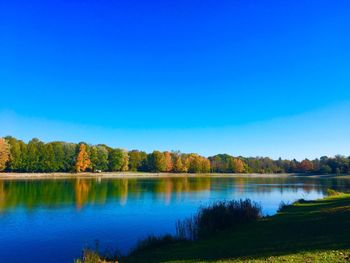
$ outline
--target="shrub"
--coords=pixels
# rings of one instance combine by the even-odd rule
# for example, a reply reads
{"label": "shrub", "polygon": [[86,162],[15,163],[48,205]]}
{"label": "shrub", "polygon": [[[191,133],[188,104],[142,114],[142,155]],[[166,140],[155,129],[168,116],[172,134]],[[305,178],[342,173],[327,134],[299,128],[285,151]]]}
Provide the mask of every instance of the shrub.
{"label": "shrub", "polygon": [[290,206],[290,204],[283,201],[281,201],[279,205],[279,207],[277,211],[279,213],[283,211],[283,210],[289,206]]}
{"label": "shrub", "polygon": [[118,258],[120,258],[121,254],[117,250],[112,252],[111,250],[109,251],[107,250],[103,252],[99,251],[99,246],[97,241],[94,248],[86,248],[83,250],[81,258],[75,260],[74,263],[111,263],[118,262]]}
{"label": "shrub", "polygon": [[100,261],[100,257],[97,252],[90,250],[85,249],[83,252],[82,258],[81,259],[77,259],[73,262],[78,263],[99,263]]}
{"label": "shrub", "polygon": [[300,199],[299,199],[294,203],[300,204],[304,204],[310,202],[302,198]]}
{"label": "shrub", "polygon": [[217,202],[207,207],[201,207],[195,215],[189,218],[176,223],[176,231],[179,239],[184,239],[193,240],[207,237],[215,233],[237,226],[237,225],[255,220],[262,216],[261,207],[259,204],[252,202],[248,199],[244,200],[234,201],[225,201]]}
{"label": "shrub", "polygon": [[157,236],[151,235],[144,239],[139,241],[131,253],[132,253],[143,250],[150,249],[163,246],[164,245],[166,245],[178,242],[181,240],[168,234],[167,235],[161,236]]}
{"label": "shrub", "polygon": [[341,193],[332,189],[327,189],[327,195],[330,196],[336,196],[341,194]]}
{"label": "shrub", "polygon": [[186,240],[193,240],[197,239],[198,233],[198,215],[195,215],[191,217],[183,220],[178,220],[176,223],[176,235],[179,239]]}

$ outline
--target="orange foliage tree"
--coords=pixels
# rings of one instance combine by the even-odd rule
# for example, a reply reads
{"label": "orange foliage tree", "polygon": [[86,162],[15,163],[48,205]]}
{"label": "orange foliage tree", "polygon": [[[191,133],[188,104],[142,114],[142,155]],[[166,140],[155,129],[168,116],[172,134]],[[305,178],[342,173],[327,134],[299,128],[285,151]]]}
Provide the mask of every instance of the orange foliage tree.
{"label": "orange foliage tree", "polygon": [[167,172],[171,172],[173,169],[173,165],[174,167],[172,157],[170,152],[167,151],[165,152],[164,153],[166,167],[165,171]]}
{"label": "orange foliage tree", "polygon": [[307,172],[313,170],[314,167],[312,162],[310,160],[306,159],[305,159],[300,163],[299,168],[302,172]]}
{"label": "orange foliage tree", "polygon": [[85,144],[80,144],[79,151],[78,156],[77,154],[76,162],[75,166],[76,172],[83,172],[87,170],[87,169],[91,167],[91,163],[89,155],[87,151],[86,146]]}

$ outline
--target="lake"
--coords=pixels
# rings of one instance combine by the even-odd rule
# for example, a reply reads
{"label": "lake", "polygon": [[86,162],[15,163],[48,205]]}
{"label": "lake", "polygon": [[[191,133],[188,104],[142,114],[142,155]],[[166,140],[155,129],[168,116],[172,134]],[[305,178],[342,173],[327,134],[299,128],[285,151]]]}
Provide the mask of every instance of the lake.
{"label": "lake", "polygon": [[323,197],[327,188],[345,191],[350,188],[350,179],[294,177],[268,177],[256,178],[238,177],[232,178],[203,176],[201,177],[181,177],[146,179],[98,179],[16,180],[0,180],[0,256],[1,262],[73,262],[73,259],[79,257],[83,248],[88,246],[93,247],[97,244],[101,251],[118,249],[121,253],[126,253],[140,239],[150,234],[160,235],[166,233],[175,233],[175,224],[176,220],[185,218],[193,214],[201,206],[220,200],[227,200],[248,198],[261,204],[264,214],[272,215],[276,212],[281,201],[289,203],[301,198],[308,199],[314,199]]}

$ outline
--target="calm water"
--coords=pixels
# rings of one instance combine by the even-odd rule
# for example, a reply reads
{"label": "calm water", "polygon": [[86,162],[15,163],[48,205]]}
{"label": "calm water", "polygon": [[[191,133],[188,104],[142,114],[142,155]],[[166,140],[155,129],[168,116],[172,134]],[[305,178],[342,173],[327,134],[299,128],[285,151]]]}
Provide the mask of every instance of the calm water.
{"label": "calm water", "polygon": [[281,201],[292,202],[300,198],[313,199],[322,197],[327,187],[343,191],[350,188],[350,180],[344,179],[281,178],[222,178],[199,177],[195,178],[131,179],[113,179],[109,180],[87,179],[21,181],[0,181],[0,262],[71,262],[80,255],[82,248],[94,245],[98,239],[100,250],[117,248],[125,253],[135,244],[137,240],[151,234],[175,233],[175,220],[187,217],[195,212],[200,205],[204,205],[217,200],[227,200],[245,198],[249,198],[260,203],[265,214],[274,214]]}

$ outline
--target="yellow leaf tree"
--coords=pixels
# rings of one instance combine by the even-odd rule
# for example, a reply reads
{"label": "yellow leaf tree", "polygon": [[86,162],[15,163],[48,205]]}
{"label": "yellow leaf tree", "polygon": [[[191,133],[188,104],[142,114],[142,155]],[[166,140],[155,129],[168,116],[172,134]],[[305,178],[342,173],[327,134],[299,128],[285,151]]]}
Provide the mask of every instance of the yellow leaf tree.
{"label": "yellow leaf tree", "polygon": [[10,149],[9,145],[5,139],[4,138],[0,138],[0,171],[3,171],[6,167],[6,165],[10,158]]}
{"label": "yellow leaf tree", "polygon": [[243,173],[245,170],[245,165],[243,161],[241,159],[237,158],[233,158],[232,161],[232,169],[234,173]]}
{"label": "yellow leaf tree", "polygon": [[174,171],[179,173],[182,172],[183,172],[183,167],[184,169],[183,164],[181,158],[181,156],[176,156],[176,157],[174,165]]}

